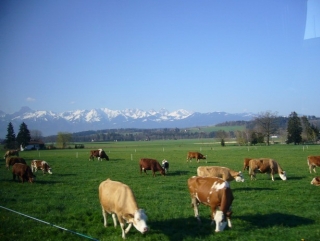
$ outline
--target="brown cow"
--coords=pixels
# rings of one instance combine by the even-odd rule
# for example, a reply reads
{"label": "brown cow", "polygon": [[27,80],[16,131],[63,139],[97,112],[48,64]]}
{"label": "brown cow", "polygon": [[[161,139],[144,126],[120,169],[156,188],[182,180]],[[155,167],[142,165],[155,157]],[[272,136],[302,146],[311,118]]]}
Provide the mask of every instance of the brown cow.
{"label": "brown cow", "polygon": [[146,170],[152,170],[153,176],[154,178],[155,176],[155,172],[159,171],[162,174],[160,175],[165,175],[165,171],[162,167],[157,160],[146,158],[141,158],[139,162],[140,170],[140,174],[142,174],[142,170],[147,174]]}
{"label": "brown cow", "polygon": [[19,157],[7,157],[6,160],[6,166],[8,170],[9,168],[9,167],[14,165],[15,163],[19,163],[26,164],[26,162],[23,158]]}
{"label": "brown cow", "polygon": [[107,162],[109,159],[109,157],[108,157],[103,149],[99,149],[97,150],[91,150],[90,152],[89,161],[94,160],[94,157],[97,157],[99,162],[100,158],[102,162],[102,159],[106,159]]}
{"label": "brown cow", "polygon": [[320,177],[319,176],[314,178],[313,178],[311,182],[311,184],[316,186],[320,186]]}
{"label": "brown cow", "polygon": [[4,159],[8,158],[6,157],[15,156],[19,156],[19,150],[18,149],[16,150],[10,150],[6,151],[5,156],[4,154]]}
{"label": "brown cow", "polygon": [[243,169],[243,171],[248,170],[249,170],[249,161],[254,158],[244,158]]}
{"label": "brown cow", "polygon": [[313,170],[315,174],[316,172],[316,167],[319,167],[320,165],[320,156],[308,156],[307,159],[307,161],[310,173],[312,173],[312,169]]}
{"label": "brown cow", "polygon": [[[136,200],[134,195],[131,189],[126,185],[120,182],[114,181],[107,179],[99,184],[99,198],[102,209],[102,213],[104,220],[104,226],[107,227],[107,213],[112,214],[113,221],[115,227],[117,226],[116,215],[120,224],[122,232],[122,238],[126,239],[125,236],[129,231],[133,223],[134,226],[139,232],[144,233],[148,231],[148,228],[146,223],[147,217],[144,210],[138,208]],[[125,223],[129,223],[126,229],[124,229]]]}
{"label": "brown cow", "polygon": [[[220,178],[214,177],[198,177],[194,176],[188,179],[188,186],[191,197],[191,204],[194,209],[195,217],[201,222],[199,215],[198,206],[201,203],[211,208],[211,213],[212,225],[215,221],[216,225],[215,232],[223,231],[227,224],[231,228],[232,226],[230,218],[232,213],[231,209],[231,205],[234,198],[228,182],[227,182]],[[220,211],[216,211],[219,206]]]}
{"label": "brown cow", "polygon": [[40,160],[33,160],[31,163],[31,168],[32,172],[37,172],[37,170],[41,169],[43,172],[43,174],[47,173],[52,174],[52,170],[48,163],[46,161]]}
{"label": "brown cow", "polygon": [[195,158],[197,161],[198,163],[200,159],[206,159],[206,156],[205,156],[198,152],[188,152],[187,157],[187,163],[188,161],[191,162],[191,159]]}
{"label": "brown cow", "polygon": [[255,173],[259,172],[262,173],[270,173],[273,182],[274,180],[274,174],[279,174],[280,178],[285,181],[287,179],[286,174],[286,173],[275,160],[268,158],[260,158],[258,159],[251,159],[249,163],[249,175],[251,176],[251,180],[256,179]]}
{"label": "brown cow", "polygon": [[20,163],[15,163],[13,166],[12,170],[13,176],[13,180],[15,181],[17,175],[21,180],[23,184],[24,182],[25,181],[30,181],[28,182],[33,183],[35,176],[32,172],[30,167],[28,165]]}
{"label": "brown cow", "polygon": [[231,181],[236,180],[236,182],[244,182],[244,179],[242,174],[241,171],[235,171],[229,168],[217,166],[199,166],[197,169],[197,175],[203,177],[217,177],[221,178],[226,181],[230,182]]}

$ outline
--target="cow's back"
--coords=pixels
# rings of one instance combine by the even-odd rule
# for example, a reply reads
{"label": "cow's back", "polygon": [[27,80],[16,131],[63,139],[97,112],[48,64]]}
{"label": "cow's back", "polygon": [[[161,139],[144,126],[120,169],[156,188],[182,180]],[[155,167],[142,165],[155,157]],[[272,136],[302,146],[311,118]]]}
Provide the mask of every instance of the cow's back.
{"label": "cow's back", "polygon": [[308,163],[308,165],[312,165],[319,166],[320,164],[320,156],[309,156],[307,157]]}
{"label": "cow's back", "polygon": [[226,168],[227,167],[211,166],[199,166],[197,169],[197,175],[203,177],[216,177],[221,178],[225,181],[228,181],[232,179],[232,177],[230,174],[230,169]]}
{"label": "cow's back", "polygon": [[143,168],[149,170],[155,166],[157,161],[155,159],[145,158],[141,158],[139,162],[139,165]]}
{"label": "cow's back", "polygon": [[220,206],[223,201],[223,209],[225,210],[220,210],[226,212],[231,205],[233,200],[233,196],[232,192],[228,183],[222,179],[217,177],[192,177],[188,179],[188,183],[189,191],[191,195],[196,195],[198,200],[202,203],[209,206],[215,205]]}
{"label": "cow's back", "polygon": [[137,206],[134,194],[133,193],[129,186],[120,182],[114,181],[108,179],[104,181],[99,185],[99,199],[102,206],[107,212],[116,213],[118,214],[121,213],[125,214],[125,211],[128,209],[137,210]]}
{"label": "cow's back", "polygon": [[23,158],[19,157],[7,157],[6,160],[6,165],[8,169],[10,167],[8,166],[13,166],[15,163],[19,163],[26,164],[26,162]]}

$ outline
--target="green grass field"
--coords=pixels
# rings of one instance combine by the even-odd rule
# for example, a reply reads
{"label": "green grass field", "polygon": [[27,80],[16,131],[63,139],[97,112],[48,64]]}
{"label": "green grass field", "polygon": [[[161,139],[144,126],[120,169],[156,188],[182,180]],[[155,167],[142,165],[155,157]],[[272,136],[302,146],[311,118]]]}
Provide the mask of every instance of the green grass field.
{"label": "green grass field", "polygon": [[[122,240],[120,227],[114,228],[110,215],[107,229],[103,225],[103,219],[98,198],[98,185],[107,178],[128,184],[135,194],[139,207],[145,209],[148,216],[148,224],[150,231],[143,236],[133,227],[127,235],[127,240],[220,240],[291,240],[320,241],[320,188],[310,184],[312,178],[317,175],[309,173],[306,160],[308,155],[320,155],[320,145],[301,146],[287,145],[259,146],[255,147],[231,146],[222,147],[211,140],[193,140],[96,143],[84,143],[87,149],[50,150],[21,152],[20,155],[26,159],[28,164],[34,159],[44,159],[53,167],[53,175],[44,175],[39,170],[36,174],[37,178],[35,184],[13,182],[11,171],[6,170],[4,160],[0,164],[0,205],[32,217],[99,240]],[[202,205],[199,209],[203,225],[199,225],[194,217],[187,186],[187,179],[196,174],[196,170],[199,165],[212,165],[225,166],[235,170],[242,170],[244,157],[270,157],[276,159],[287,173],[288,181],[282,181],[277,174],[273,183],[267,174],[257,174],[257,181],[250,181],[247,172],[245,172],[245,183],[232,182],[231,185],[234,195],[232,224],[233,228],[220,233],[214,233],[215,227],[210,225],[210,208]],[[0,208],[0,240],[42,240],[85,240],[86,238]],[[169,174],[163,178],[159,173],[153,178],[150,171],[147,176],[139,173],[138,160],[143,157],[156,158],[160,163],[164,158],[170,162]],[[89,149],[104,148],[111,161],[88,162]],[[193,160],[190,164],[186,162],[186,151],[198,151],[208,156],[207,163],[202,160],[200,164]],[[2,157],[5,151],[0,151]]]}

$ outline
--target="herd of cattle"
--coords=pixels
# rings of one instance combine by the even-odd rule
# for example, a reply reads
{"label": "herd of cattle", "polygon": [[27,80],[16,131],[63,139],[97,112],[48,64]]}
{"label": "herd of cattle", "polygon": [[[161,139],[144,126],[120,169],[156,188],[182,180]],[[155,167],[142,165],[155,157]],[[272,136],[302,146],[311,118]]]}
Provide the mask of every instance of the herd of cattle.
{"label": "herd of cattle", "polygon": [[[211,215],[212,223],[216,225],[215,232],[224,231],[226,226],[232,227],[231,220],[231,216],[232,212],[231,207],[234,197],[229,183],[234,180],[237,182],[244,182],[242,171],[235,171],[227,167],[215,166],[199,166],[197,169],[197,176],[190,177],[187,182],[195,217],[200,221],[198,208],[199,204],[203,204],[211,208]],[[143,209],[139,209],[134,195],[130,187],[123,183],[107,179],[99,184],[99,198],[102,209],[104,221],[104,226],[107,227],[107,213],[111,214],[113,219],[114,225],[116,228],[118,219],[122,232],[123,239],[129,231],[132,225],[140,232],[144,233],[148,231],[148,227],[146,223],[147,217]],[[14,150],[5,152],[6,166],[8,169],[12,165],[13,180],[18,176],[22,182],[26,181],[33,182],[35,177],[34,173],[39,169],[46,173],[52,174],[51,168],[47,162],[42,160],[33,160],[29,168],[23,158],[19,157],[19,152]],[[251,180],[256,179],[256,173],[269,173],[273,182],[274,180],[274,175],[278,174],[282,180],[287,180],[286,173],[281,167],[278,162],[273,159],[267,158],[244,158],[243,171],[248,170]],[[139,160],[140,174],[143,172],[147,174],[146,170],[151,170],[154,177],[158,171],[163,175],[167,174],[169,170],[169,161],[163,160],[161,165],[157,160],[148,158],[142,158]],[[307,162],[310,173],[316,173],[315,168],[320,166],[320,156],[307,156]],[[89,161],[94,160],[95,156],[98,160],[106,159],[110,159],[102,149],[90,151]],[[207,158],[199,152],[188,152],[187,157],[187,161],[191,162],[194,157],[199,163],[201,159]],[[311,185],[320,186],[320,176],[312,178]],[[125,222],[129,225],[125,229]]]}

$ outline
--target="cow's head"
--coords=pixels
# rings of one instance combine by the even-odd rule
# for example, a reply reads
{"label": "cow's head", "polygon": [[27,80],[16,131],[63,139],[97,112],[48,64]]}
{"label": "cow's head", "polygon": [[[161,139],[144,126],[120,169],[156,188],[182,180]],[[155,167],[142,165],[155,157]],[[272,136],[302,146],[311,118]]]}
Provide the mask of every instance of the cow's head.
{"label": "cow's head", "polygon": [[140,209],[134,213],[134,215],[129,214],[126,218],[128,222],[132,223],[137,230],[143,234],[144,233],[148,231],[148,227],[146,223],[147,219],[147,215],[145,214],[144,210]]}
{"label": "cow's head", "polygon": [[285,181],[286,179],[287,181],[286,173],[287,172],[283,171],[279,173],[280,178]]}
{"label": "cow's head", "polygon": [[28,176],[28,182],[32,183],[36,180],[35,179],[36,176],[31,172],[32,173],[28,173],[27,178]]}
{"label": "cow's head", "polygon": [[225,216],[223,212],[221,211],[216,211],[214,218],[214,219],[216,226],[215,232],[219,232],[224,230],[227,225],[226,217]]}
{"label": "cow's head", "polygon": [[52,170],[50,166],[45,162],[42,163],[42,164],[45,171],[46,171],[50,174],[52,174]]}
{"label": "cow's head", "polygon": [[316,177],[312,179],[311,184],[316,186],[320,186],[320,177]]}
{"label": "cow's head", "polygon": [[244,182],[244,178],[242,173],[240,170],[237,176],[235,176],[236,183],[237,182]]}

